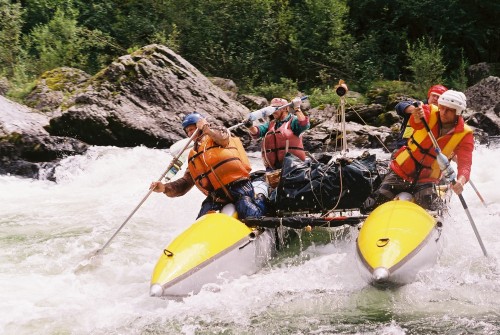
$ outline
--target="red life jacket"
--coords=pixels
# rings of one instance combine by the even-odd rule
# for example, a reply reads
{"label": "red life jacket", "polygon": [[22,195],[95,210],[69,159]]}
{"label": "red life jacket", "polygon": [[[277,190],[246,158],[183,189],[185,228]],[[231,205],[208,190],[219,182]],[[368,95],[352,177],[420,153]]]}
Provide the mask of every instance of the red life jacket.
{"label": "red life jacket", "polygon": [[223,187],[233,182],[249,178],[249,173],[251,169],[250,163],[242,144],[239,138],[231,136],[227,147],[222,147],[218,145],[208,136],[204,136],[197,146],[193,147],[189,154],[188,160],[188,164],[189,171],[197,187],[206,195]]}
{"label": "red life jacket", "polygon": [[281,168],[284,157],[287,152],[289,152],[296,156],[300,159],[304,161],[306,157],[303,145],[302,138],[294,134],[291,128],[292,116],[288,121],[283,123],[278,129],[275,129],[276,123],[274,120],[270,122],[268,130],[262,142],[262,156],[266,167],[277,169]]}
{"label": "red life jacket", "polygon": [[[436,153],[430,137],[425,128],[415,130],[407,145],[400,148],[391,162],[390,166],[393,171],[402,178],[411,182],[416,179],[420,182],[435,182],[439,181],[441,173],[436,157]],[[431,105],[428,123],[429,127],[436,138],[442,153],[450,160],[453,155],[453,151],[461,141],[465,135],[471,133],[472,129],[464,123],[461,117],[456,127],[450,132],[438,138],[440,127],[439,122],[439,111],[437,106]]]}

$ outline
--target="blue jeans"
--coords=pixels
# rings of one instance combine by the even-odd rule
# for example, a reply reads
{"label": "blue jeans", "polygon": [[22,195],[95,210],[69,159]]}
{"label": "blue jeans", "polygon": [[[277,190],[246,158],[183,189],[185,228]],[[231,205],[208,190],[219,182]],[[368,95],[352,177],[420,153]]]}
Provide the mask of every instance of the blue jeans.
{"label": "blue jeans", "polygon": [[[266,209],[265,198],[261,197],[255,198],[254,190],[250,180],[246,180],[240,181],[230,184],[227,189],[233,198],[235,207],[238,214],[238,219],[244,219],[247,217],[259,217],[265,215]],[[231,202],[225,195],[222,190],[216,192],[218,197],[226,200],[222,202],[216,202],[210,194],[203,202],[197,217],[198,218],[204,215],[211,210],[215,211],[220,210],[227,204]]]}

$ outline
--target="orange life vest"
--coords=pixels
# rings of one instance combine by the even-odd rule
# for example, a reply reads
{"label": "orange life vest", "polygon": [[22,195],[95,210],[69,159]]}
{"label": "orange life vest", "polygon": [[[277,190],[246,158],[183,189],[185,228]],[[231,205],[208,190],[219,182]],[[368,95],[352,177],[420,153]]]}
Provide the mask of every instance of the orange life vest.
{"label": "orange life vest", "polygon": [[[402,178],[408,181],[413,181],[416,177],[419,182],[438,182],[441,172],[436,157],[436,153],[430,137],[425,128],[415,130],[407,145],[399,149],[391,163],[392,170]],[[468,126],[464,124],[464,129],[460,131],[455,130],[451,133],[446,134],[440,137],[436,136],[439,132],[439,127],[438,123],[439,117],[439,111],[437,106],[431,104],[428,123],[429,127],[435,136],[442,153],[449,159],[453,156],[453,151],[461,141],[465,135],[471,133],[472,129]]]}
{"label": "orange life vest", "polygon": [[239,138],[231,136],[227,147],[222,147],[216,144],[209,136],[205,135],[189,153],[188,162],[189,171],[197,187],[206,195],[223,187],[233,182],[249,178],[249,173],[251,169],[250,163],[242,144]]}
{"label": "orange life vest", "polygon": [[289,152],[296,156],[303,161],[305,160],[306,156],[303,145],[302,138],[294,134],[291,128],[291,123],[294,117],[291,117],[288,121],[283,123],[278,129],[275,129],[276,125],[276,121],[271,121],[267,132],[262,142],[262,155],[265,166],[275,169],[281,168],[284,157],[287,152]]}

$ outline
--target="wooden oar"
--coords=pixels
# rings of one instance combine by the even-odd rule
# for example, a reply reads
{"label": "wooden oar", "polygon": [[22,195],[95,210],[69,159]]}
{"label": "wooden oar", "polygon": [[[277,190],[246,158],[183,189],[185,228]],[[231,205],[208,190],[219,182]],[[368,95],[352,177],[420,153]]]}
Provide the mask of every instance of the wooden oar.
{"label": "wooden oar", "polygon": [[487,204],[481,195],[478,190],[475,186],[471,179],[469,179],[469,183],[474,190],[476,194],[477,195],[484,206],[485,207],[487,208]]}
{"label": "wooden oar", "polygon": [[[487,208],[487,204],[482,196],[474,184],[472,180],[470,178],[468,182],[473,189],[483,205],[483,206]],[[455,155],[454,155],[450,158],[453,159],[455,158]]]}
{"label": "wooden oar", "polygon": [[[451,166],[447,157],[442,153],[438,143],[424,117],[420,118],[423,123],[425,128],[427,131],[432,142],[437,155],[438,164],[440,168],[444,173],[446,179],[450,181],[453,185],[456,184],[456,175]],[[478,241],[485,257],[489,256],[488,255],[484,245],[478,230],[471,215],[467,205],[464,198],[462,194],[458,194],[461,203],[465,211],[471,225]],[[417,101],[413,105],[418,108],[419,107]]]}
{"label": "wooden oar", "polygon": [[[139,203],[128,216],[111,237],[101,248],[91,253],[79,264],[75,270],[75,272],[80,272],[84,270],[90,266],[97,266],[102,260],[100,256],[104,250],[111,242],[120,231],[147,199],[154,190],[149,190]],[[160,177],[157,181],[160,181],[166,176],[169,171],[177,162],[180,157],[189,146],[194,139],[197,135],[199,130],[197,128],[196,130],[176,156],[172,160],[165,171]]]}

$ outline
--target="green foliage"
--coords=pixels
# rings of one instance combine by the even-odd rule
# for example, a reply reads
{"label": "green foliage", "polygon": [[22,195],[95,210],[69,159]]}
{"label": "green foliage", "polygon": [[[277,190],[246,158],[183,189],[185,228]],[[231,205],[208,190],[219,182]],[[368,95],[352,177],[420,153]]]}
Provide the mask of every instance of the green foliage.
{"label": "green foliage", "polygon": [[469,65],[467,61],[464,57],[464,53],[462,49],[461,55],[461,59],[460,64],[458,68],[455,72],[451,74],[448,85],[449,87],[459,91],[464,91],[467,87],[467,81],[468,81],[466,72]]}
{"label": "green foliage", "polygon": [[30,43],[36,51],[37,55],[37,60],[38,66],[41,72],[65,65],[72,66],[77,62],[86,62],[85,56],[80,54],[81,42],[78,37],[77,32],[76,20],[70,16],[69,17],[61,10],[57,10],[53,18],[47,24],[36,26],[30,34]]}
{"label": "green foliage", "polygon": [[417,40],[415,44],[407,43],[407,54],[410,65],[406,67],[413,73],[413,78],[418,92],[420,96],[426,96],[427,89],[431,86],[443,82],[443,75],[446,69],[443,59],[442,53],[443,49],[440,43],[436,43],[429,39],[423,38]]}
{"label": "green foliage", "polygon": [[77,25],[77,12],[70,10],[68,14],[57,8],[52,19],[46,24],[36,26],[29,35],[27,44],[31,47],[33,62],[36,63],[36,68],[39,73],[59,67],[64,66],[74,67],[91,73],[97,71],[103,64],[98,57],[91,58],[96,55],[95,51],[103,48],[108,45],[112,44],[111,39],[98,30],[91,30]]}
{"label": "green foliage", "polygon": [[292,99],[298,95],[297,83],[290,79],[285,78],[281,78],[280,83],[273,83],[265,84],[255,87],[252,91],[253,94],[265,97],[266,99],[270,100],[275,97],[278,97],[288,99]]}
{"label": "green foliage", "polygon": [[28,81],[29,79],[25,77],[20,78],[14,78],[12,87],[9,90],[7,95],[11,99],[20,103],[24,103],[24,98],[35,88],[36,84],[36,80]]}
{"label": "green foliage", "polygon": [[[416,98],[421,96],[419,92],[414,85],[408,82],[398,81],[380,80],[372,82],[366,94],[366,98],[368,103],[378,103],[383,105],[387,107],[393,103],[393,98],[399,96],[413,97]],[[392,108],[395,104],[390,107]]]}
{"label": "green foliage", "polygon": [[[354,91],[366,92],[378,79],[407,80],[411,75],[420,88],[419,97],[429,86],[447,77],[449,85],[458,89],[465,86],[465,70],[468,63],[489,62],[500,62],[500,27],[494,14],[500,11],[499,1],[491,0],[476,2],[461,0],[425,1],[395,0],[386,1],[360,0],[130,0],[125,1],[107,0],[94,1],[80,0],[0,0],[0,72],[19,89],[46,70],[62,66],[76,67],[90,74],[96,73],[118,56],[131,52],[149,43],[160,43],[166,45],[186,59],[206,75],[232,78],[243,91],[256,87],[270,96],[283,94],[292,95],[298,90],[305,91],[315,87],[333,86],[340,79],[346,80]],[[287,85],[279,78],[289,78],[295,87],[290,89],[280,87]]]}
{"label": "green foliage", "polygon": [[20,61],[19,56],[22,51],[21,48],[21,29],[23,24],[22,15],[22,10],[20,4],[13,4],[8,0],[0,0],[0,17],[2,18],[0,21],[0,74],[6,75],[8,77],[13,77],[16,71],[16,67]]}
{"label": "green foliage", "polygon": [[309,100],[312,106],[322,106],[330,104],[338,104],[340,100],[339,96],[338,96],[332,88],[328,86],[327,85],[324,89],[320,88],[314,88],[308,96],[309,96]]}

